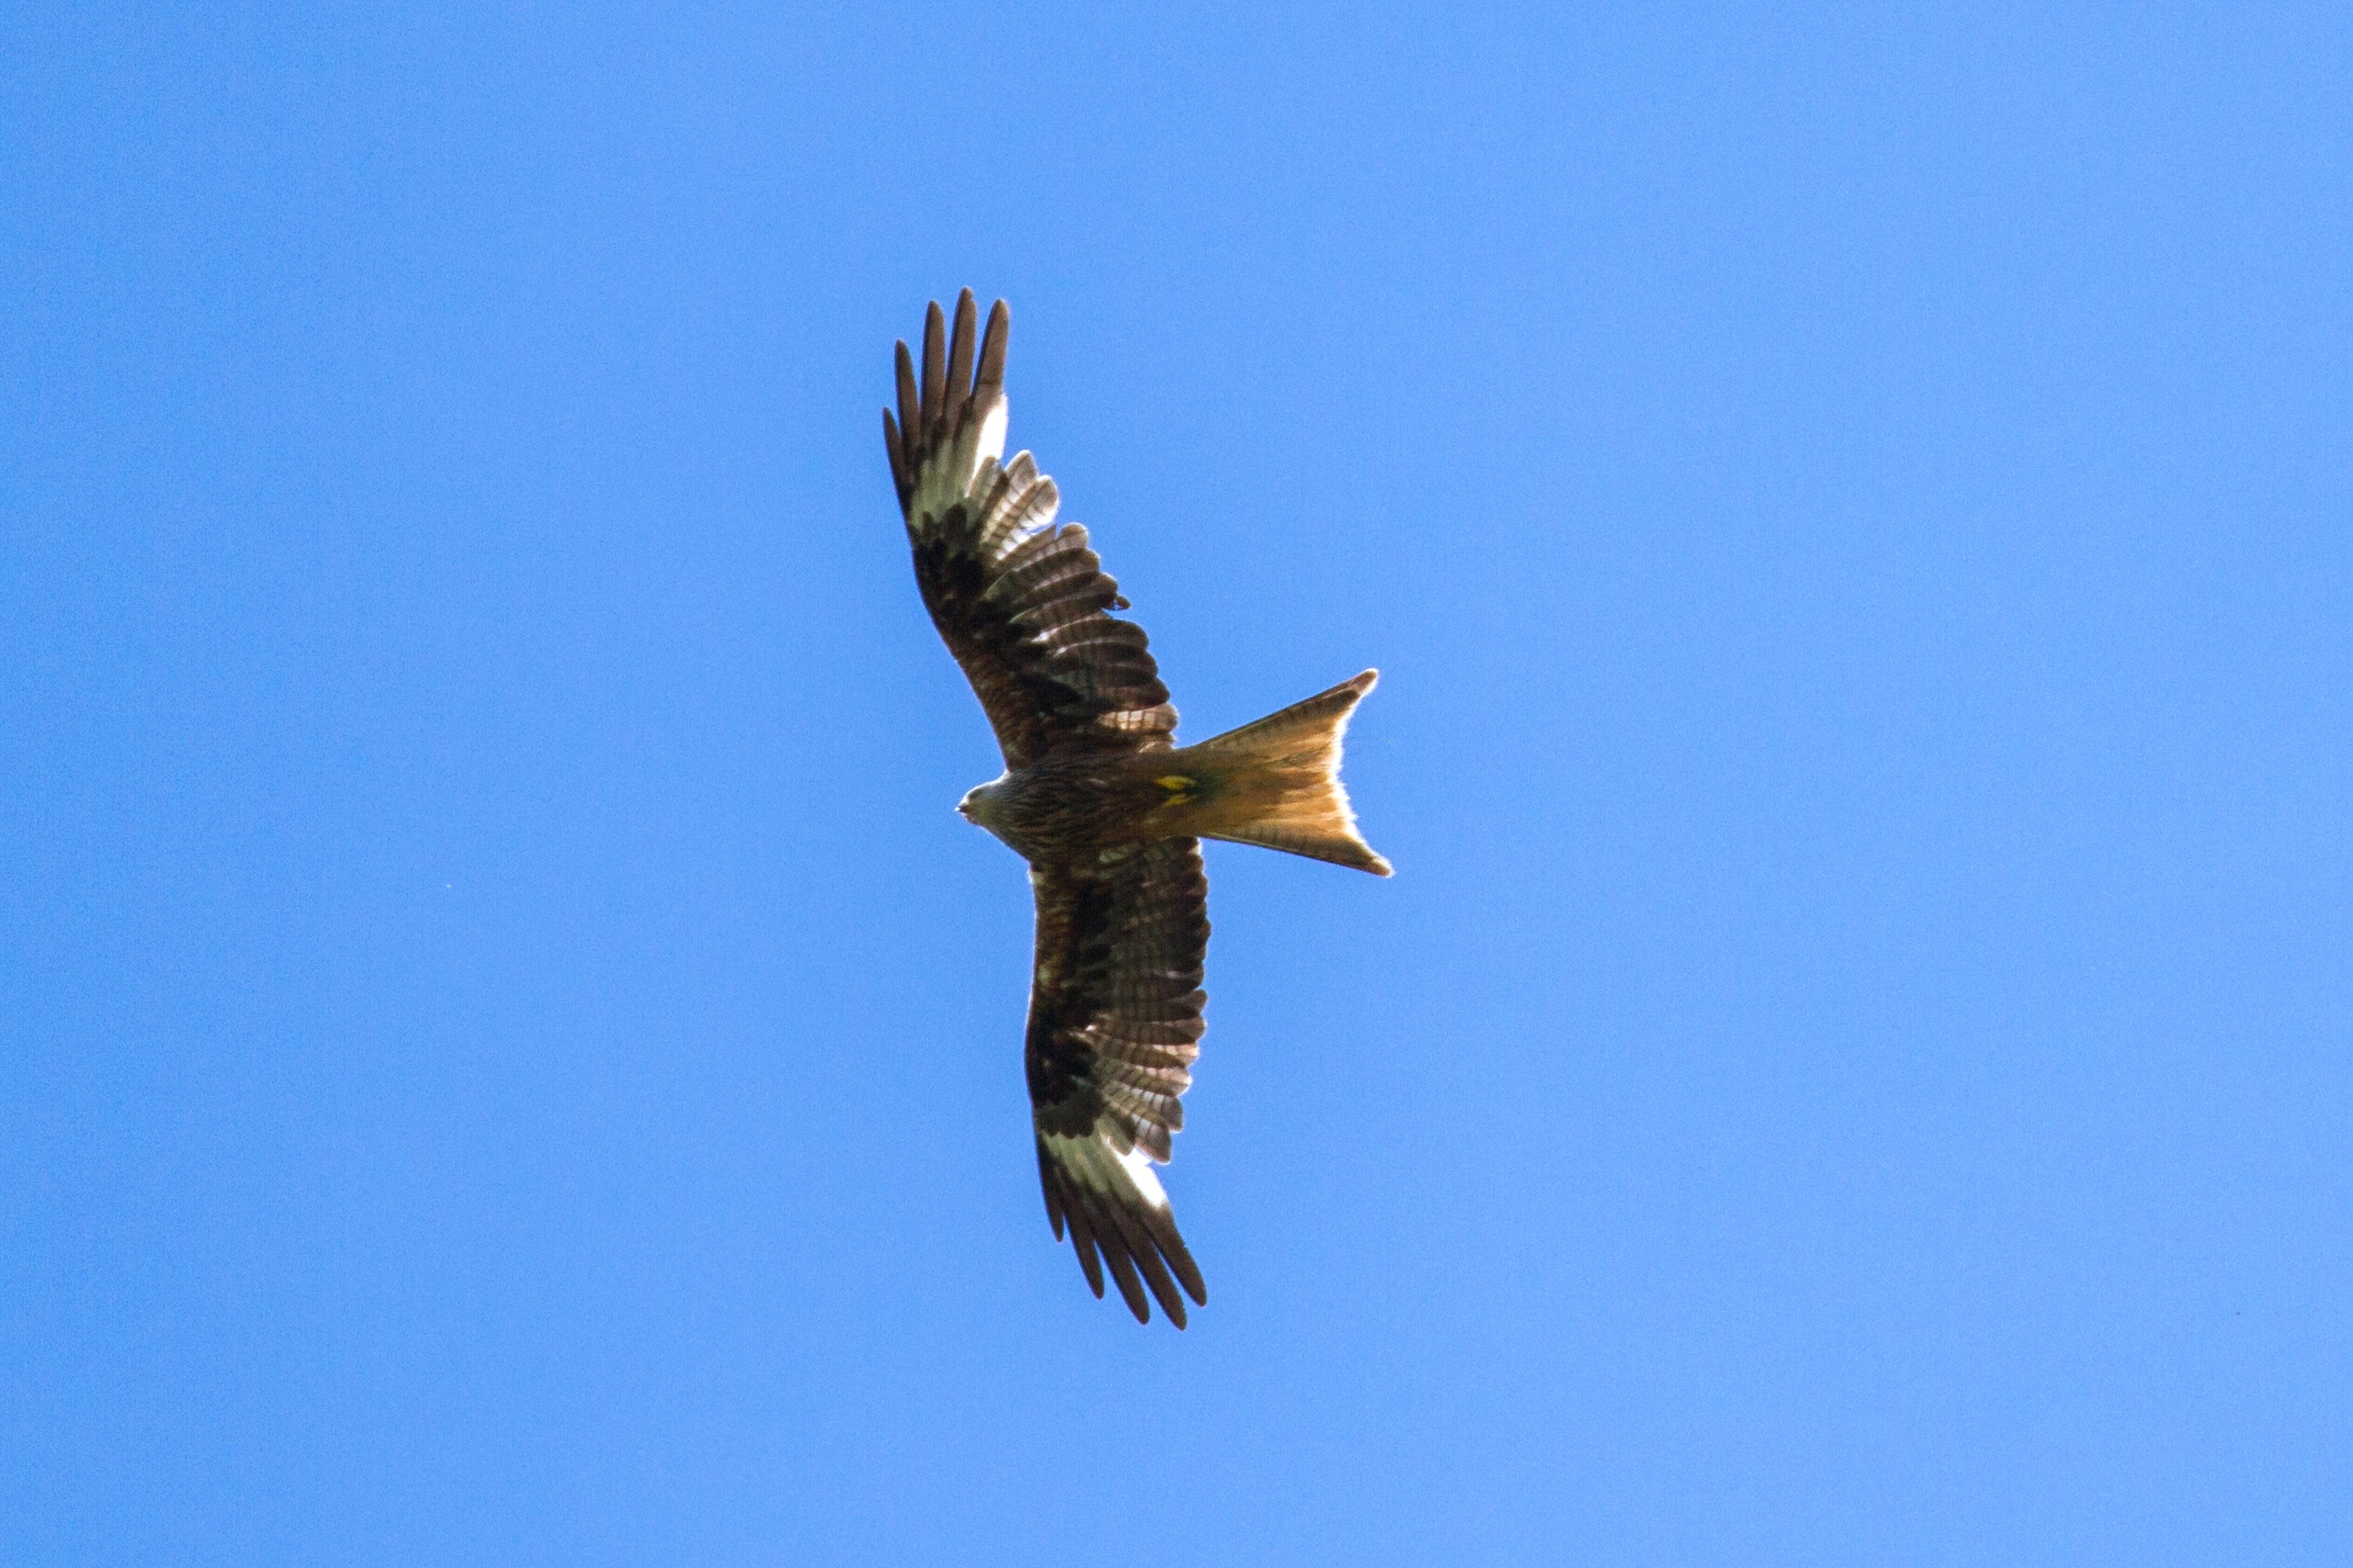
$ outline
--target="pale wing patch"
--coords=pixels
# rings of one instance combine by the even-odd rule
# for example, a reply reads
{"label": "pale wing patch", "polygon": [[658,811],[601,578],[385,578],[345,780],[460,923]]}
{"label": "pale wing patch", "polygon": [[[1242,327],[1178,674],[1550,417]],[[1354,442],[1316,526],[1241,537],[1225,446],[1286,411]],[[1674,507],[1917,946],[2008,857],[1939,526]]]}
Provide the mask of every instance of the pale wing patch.
{"label": "pale wing patch", "polygon": [[982,412],[976,446],[979,460],[983,465],[996,462],[1002,458],[1009,419],[1009,401],[1000,394]]}
{"label": "pale wing patch", "polygon": [[1043,1136],[1056,1160],[1068,1174],[1093,1192],[1107,1197],[1139,1200],[1159,1211],[1168,1211],[1170,1201],[1153,1169],[1154,1160],[1142,1148],[1132,1146],[1123,1153],[1115,1150],[1100,1136],[1071,1137],[1048,1133]]}
{"label": "pale wing patch", "polygon": [[991,395],[977,419],[967,415],[952,437],[919,466],[908,510],[918,531],[978,493],[986,493],[997,470],[1009,418],[1008,401],[1001,392]]}

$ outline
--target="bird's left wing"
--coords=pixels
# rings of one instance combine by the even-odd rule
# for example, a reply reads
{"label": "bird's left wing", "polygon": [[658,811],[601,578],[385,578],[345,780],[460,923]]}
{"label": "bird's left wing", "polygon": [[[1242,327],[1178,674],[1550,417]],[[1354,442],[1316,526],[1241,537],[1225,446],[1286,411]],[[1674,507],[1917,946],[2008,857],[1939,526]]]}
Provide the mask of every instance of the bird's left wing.
{"label": "bird's left wing", "polygon": [[1098,1251],[1137,1321],[1149,1321],[1146,1284],[1174,1325],[1184,1327],[1187,1314],[1176,1284],[1200,1305],[1206,1291],[1151,1164],[1167,1161],[1204,1026],[1201,984],[1208,934],[1205,879],[1197,840],[1178,838],[1107,852],[1091,861],[1032,868],[1037,915],[1035,970],[1025,1055],[1044,1200],[1058,1241],[1066,1228],[1089,1283],[1098,1298],[1105,1292]]}
{"label": "bird's left wing", "polygon": [[976,301],[967,289],[958,301],[952,345],[938,303],[928,309],[920,384],[906,343],[897,345],[898,419],[884,410],[886,445],[926,607],[987,711],[1009,767],[1016,769],[1055,751],[1135,751],[1167,747],[1177,718],[1141,628],[1107,613],[1126,606],[1079,524],[1055,525],[1059,492],[1025,451],[1001,465],[1007,414],[1002,375],[1010,314],[1002,299],[994,306],[975,355]]}

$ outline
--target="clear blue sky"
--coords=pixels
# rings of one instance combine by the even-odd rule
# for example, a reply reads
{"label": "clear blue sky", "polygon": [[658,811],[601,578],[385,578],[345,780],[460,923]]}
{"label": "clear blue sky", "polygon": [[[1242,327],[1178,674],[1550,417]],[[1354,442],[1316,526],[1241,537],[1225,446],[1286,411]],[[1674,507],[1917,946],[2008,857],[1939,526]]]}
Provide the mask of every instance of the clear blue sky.
{"label": "clear blue sky", "polygon": [[[0,1561],[35,1564],[1167,1563],[2318,1564],[2353,1551],[2353,25],[2341,7],[1467,9],[810,7],[660,4],[579,20],[569,7],[11,7],[0,47]],[[918,607],[879,437],[891,342],[961,284],[1012,300],[1011,416],[1134,600],[1196,740],[1376,664],[1349,780],[1393,882],[1250,849],[1213,848],[1209,1036],[1168,1184],[1212,1293],[1184,1335],[1095,1300],[1045,1224],[1019,1064],[1030,918],[1020,864],[951,808],[998,766],[983,720]]]}

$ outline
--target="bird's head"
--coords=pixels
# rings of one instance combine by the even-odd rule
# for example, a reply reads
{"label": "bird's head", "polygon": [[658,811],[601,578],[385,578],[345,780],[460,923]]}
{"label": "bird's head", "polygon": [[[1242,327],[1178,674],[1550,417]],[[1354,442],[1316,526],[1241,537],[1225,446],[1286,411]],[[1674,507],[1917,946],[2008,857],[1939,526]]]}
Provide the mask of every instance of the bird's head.
{"label": "bird's head", "polygon": [[996,807],[998,794],[1003,779],[971,788],[955,808],[968,822],[994,830],[997,824]]}

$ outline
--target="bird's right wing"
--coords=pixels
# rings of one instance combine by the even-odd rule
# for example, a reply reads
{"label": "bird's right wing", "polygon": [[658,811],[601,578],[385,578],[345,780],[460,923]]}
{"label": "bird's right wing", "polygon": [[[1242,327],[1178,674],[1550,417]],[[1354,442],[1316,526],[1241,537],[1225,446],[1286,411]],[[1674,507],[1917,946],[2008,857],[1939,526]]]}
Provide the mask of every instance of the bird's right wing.
{"label": "bird's right wing", "polygon": [[968,289],[958,300],[953,345],[945,345],[944,316],[935,301],[927,312],[921,383],[905,342],[897,351],[898,419],[884,411],[887,449],[925,605],[988,714],[1009,768],[1018,768],[1055,751],[1135,751],[1167,747],[1177,718],[1141,628],[1107,613],[1126,606],[1079,524],[1054,526],[1059,493],[1025,451],[1001,466],[1007,413],[1002,377],[1010,314],[1002,299],[994,307],[975,361],[976,302]]}
{"label": "bird's right wing", "polygon": [[1034,982],[1025,1051],[1041,1184],[1057,1240],[1067,1230],[1088,1281],[1098,1298],[1105,1292],[1098,1251],[1137,1321],[1149,1321],[1145,1284],[1176,1327],[1187,1322],[1178,1282],[1197,1304],[1205,1304],[1205,1288],[1151,1164],[1167,1161],[1204,1026],[1202,979],[1208,933],[1205,879],[1197,840],[1180,838],[1131,846],[1077,865],[1033,867],[1037,926]]}

